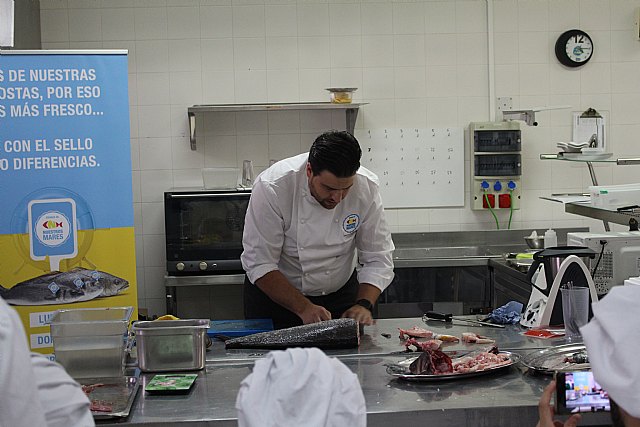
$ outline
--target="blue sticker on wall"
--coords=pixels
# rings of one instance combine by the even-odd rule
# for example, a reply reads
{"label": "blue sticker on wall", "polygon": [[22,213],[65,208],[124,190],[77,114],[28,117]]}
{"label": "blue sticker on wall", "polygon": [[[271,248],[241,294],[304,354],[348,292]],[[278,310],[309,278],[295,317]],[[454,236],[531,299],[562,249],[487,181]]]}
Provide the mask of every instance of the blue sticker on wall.
{"label": "blue sticker on wall", "polygon": [[343,230],[348,233],[354,233],[358,229],[360,222],[359,216],[356,214],[349,214],[343,221]]}

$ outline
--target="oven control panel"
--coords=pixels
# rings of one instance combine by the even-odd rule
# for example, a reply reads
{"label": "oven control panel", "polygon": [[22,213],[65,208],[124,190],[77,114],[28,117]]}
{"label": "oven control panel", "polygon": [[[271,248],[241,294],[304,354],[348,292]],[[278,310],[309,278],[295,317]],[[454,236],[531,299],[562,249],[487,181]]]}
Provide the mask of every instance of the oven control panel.
{"label": "oven control panel", "polygon": [[167,265],[167,271],[169,275],[186,275],[209,274],[228,274],[232,272],[242,272],[242,266],[239,259],[235,259],[233,260],[226,260],[206,261],[200,260],[168,262]]}

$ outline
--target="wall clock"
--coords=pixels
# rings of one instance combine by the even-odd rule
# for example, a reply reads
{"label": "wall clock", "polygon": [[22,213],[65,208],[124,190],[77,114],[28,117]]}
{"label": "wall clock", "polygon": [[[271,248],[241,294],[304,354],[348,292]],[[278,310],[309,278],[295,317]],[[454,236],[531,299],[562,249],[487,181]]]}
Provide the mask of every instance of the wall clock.
{"label": "wall clock", "polygon": [[589,35],[583,31],[577,29],[573,29],[565,32],[558,37],[555,46],[555,54],[559,61],[564,65],[570,67],[578,67],[587,63],[592,58],[594,46],[593,42]]}

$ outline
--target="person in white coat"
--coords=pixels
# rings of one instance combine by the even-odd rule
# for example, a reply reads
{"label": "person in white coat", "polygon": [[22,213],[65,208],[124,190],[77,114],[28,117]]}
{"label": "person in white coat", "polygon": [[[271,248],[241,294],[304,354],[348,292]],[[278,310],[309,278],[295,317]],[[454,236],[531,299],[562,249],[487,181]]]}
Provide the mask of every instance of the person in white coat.
{"label": "person in white coat", "polygon": [[63,367],[40,354],[30,353],[25,332],[16,311],[0,297],[0,389],[2,393],[0,400],[0,426],[21,427],[46,426],[51,427],[65,427],[69,426],[88,427],[95,425],[90,409],[90,402],[78,383],[67,374]]}
{"label": "person in white coat", "polygon": [[309,152],[279,161],[263,172],[255,180],[245,220],[241,261],[246,274],[244,290],[245,318],[272,318],[276,328],[307,324],[339,317],[350,317],[365,325],[373,324],[372,309],[380,294],[391,282],[394,277],[392,255],[394,248],[389,227],[385,219],[377,178],[373,173],[360,166],[361,148],[355,137],[346,131],[329,131],[318,136],[312,145]]}

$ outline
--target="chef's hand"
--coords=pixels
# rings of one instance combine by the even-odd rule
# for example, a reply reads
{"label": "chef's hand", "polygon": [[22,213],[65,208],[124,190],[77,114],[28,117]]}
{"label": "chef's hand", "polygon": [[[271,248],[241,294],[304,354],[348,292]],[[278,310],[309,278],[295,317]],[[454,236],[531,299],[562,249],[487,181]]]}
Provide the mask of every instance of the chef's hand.
{"label": "chef's hand", "polygon": [[371,325],[374,323],[371,311],[366,308],[359,305],[354,305],[343,313],[341,317],[344,318],[351,318],[356,320],[362,325]]}
{"label": "chef's hand", "polygon": [[541,396],[538,407],[539,415],[539,421],[536,427],[575,427],[581,419],[581,415],[577,414],[571,415],[564,424],[561,421],[553,420],[555,413],[553,406],[551,406],[550,401],[556,388],[556,382],[551,380],[551,383],[546,387]]}
{"label": "chef's hand", "polygon": [[309,302],[305,307],[303,311],[297,315],[302,319],[303,324],[309,324],[331,319],[331,313],[323,307]]}

